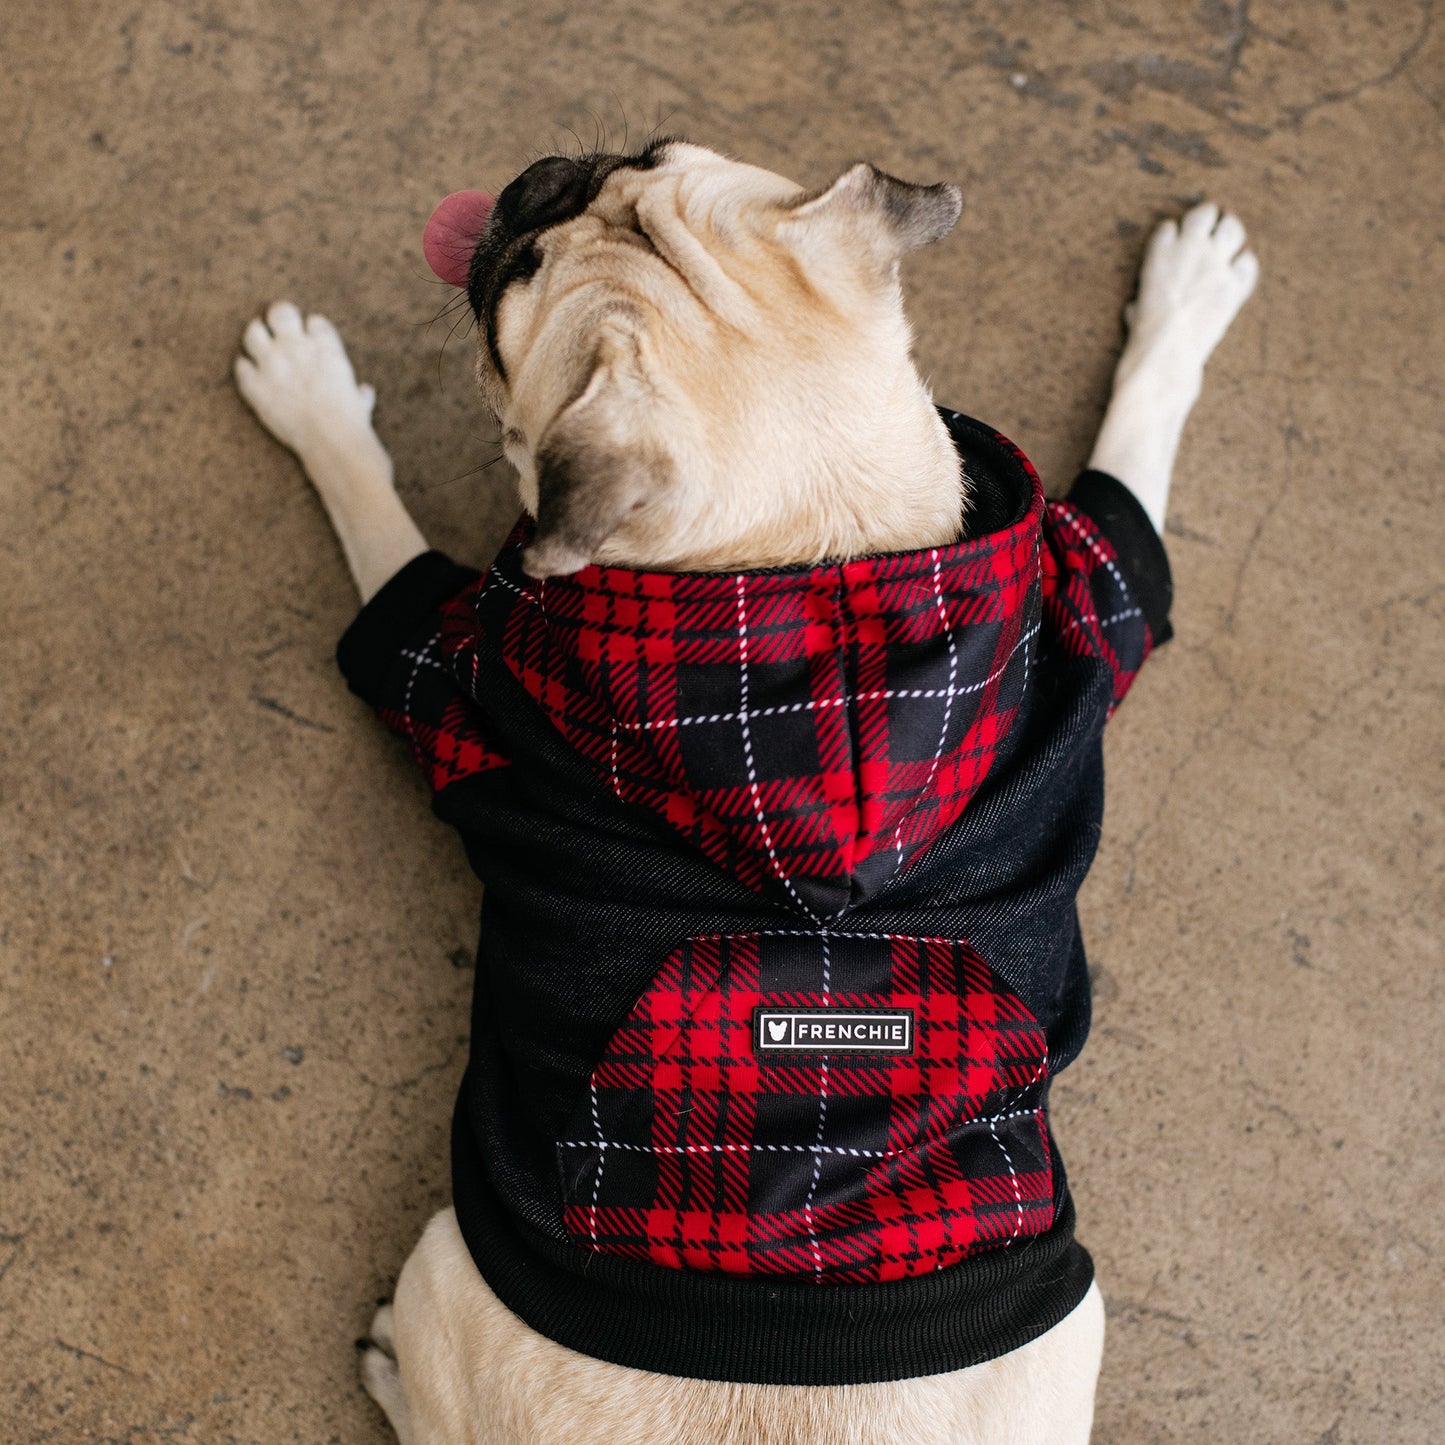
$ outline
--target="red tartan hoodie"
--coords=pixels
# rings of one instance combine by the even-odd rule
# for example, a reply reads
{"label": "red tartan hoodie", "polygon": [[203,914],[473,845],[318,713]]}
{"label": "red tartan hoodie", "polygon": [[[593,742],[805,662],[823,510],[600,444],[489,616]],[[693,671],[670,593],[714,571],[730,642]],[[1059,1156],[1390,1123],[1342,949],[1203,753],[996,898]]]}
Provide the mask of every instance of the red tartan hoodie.
{"label": "red tartan hoodie", "polygon": [[483,576],[431,552],[408,565],[363,610],[338,649],[347,681],[409,742],[485,888],[468,1068],[454,1118],[453,1167],[456,1214],[477,1266],[501,1300],[533,1328],[583,1353],[656,1372],[767,1383],[854,1383],[949,1371],[1006,1353],[1048,1329],[1078,1304],[1093,1277],[1048,1125],[1048,1085],[1088,1032],[1088,980],[1074,903],[1102,822],[1102,727],[1167,623],[1171,584],[1161,543],[1135,499],[1112,477],[1086,472],[1065,502],[1047,503],[1029,463],[1004,438],[956,413],[945,413],[971,487],[967,535],[951,546],[816,566],[724,574],[653,573],[604,566],[538,582],[521,569],[525,519]]}

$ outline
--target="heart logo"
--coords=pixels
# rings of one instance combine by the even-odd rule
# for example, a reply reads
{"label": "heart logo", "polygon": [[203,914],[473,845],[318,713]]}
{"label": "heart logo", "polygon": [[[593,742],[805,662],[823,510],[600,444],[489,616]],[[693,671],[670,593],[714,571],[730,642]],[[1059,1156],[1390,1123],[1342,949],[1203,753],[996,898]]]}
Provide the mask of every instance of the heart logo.
{"label": "heart logo", "polygon": [[788,1028],[788,1020],[767,1020],[767,1026],[770,1037],[775,1042],[781,1042],[786,1036]]}

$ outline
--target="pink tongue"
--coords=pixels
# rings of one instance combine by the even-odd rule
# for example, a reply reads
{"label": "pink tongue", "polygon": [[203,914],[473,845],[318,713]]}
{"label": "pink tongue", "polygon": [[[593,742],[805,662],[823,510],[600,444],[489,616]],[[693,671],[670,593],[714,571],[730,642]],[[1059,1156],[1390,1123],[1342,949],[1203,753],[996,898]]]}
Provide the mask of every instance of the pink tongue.
{"label": "pink tongue", "polygon": [[454,286],[465,287],[471,259],[494,205],[494,197],[481,191],[461,191],[449,195],[437,205],[425,227],[422,241],[425,258],[437,276]]}

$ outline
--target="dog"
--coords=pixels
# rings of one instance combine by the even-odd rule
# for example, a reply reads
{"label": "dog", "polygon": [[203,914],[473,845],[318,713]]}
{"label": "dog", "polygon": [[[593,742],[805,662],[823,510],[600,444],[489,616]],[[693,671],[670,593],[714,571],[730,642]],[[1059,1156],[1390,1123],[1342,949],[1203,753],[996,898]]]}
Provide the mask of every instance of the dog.
{"label": "dog", "polygon": [[500,192],[448,196],[427,224],[423,251],[441,279],[465,290],[478,322],[477,381],[516,474],[524,518],[484,577],[430,551],[396,494],[371,409],[333,325],[280,302],[246,328],[235,380],[262,423],[298,455],[333,522],[364,607],[338,649],[347,682],[409,741],[486,884],[472,1058],[454,1122],[454,1205],[432,1219],[365,1341],[361,1377],[404,1445],[502,1441],[1077,1442],[1089,1439],[1104,1312],[1047,1123],[1046,1088],[1088,1030],[1087,978],[1072,899],[1091,857],[1101,799],[1100,731],[1151,648],[1168,637],[1171,587],[1161,536],[1173,461],[1209,355],[1254,287],[1258,267],[1239,220],[1205,203],[1152,235],[1103,423],[1087,468],[1065,502],[1048,503],[1022,454],[985,426],[936,407],[914,366],[897,274],[907,252],[946,236],[961,210],[954,187],[911,185],[859,163],[817,191],[673,138],[632,153],[544,157]]}

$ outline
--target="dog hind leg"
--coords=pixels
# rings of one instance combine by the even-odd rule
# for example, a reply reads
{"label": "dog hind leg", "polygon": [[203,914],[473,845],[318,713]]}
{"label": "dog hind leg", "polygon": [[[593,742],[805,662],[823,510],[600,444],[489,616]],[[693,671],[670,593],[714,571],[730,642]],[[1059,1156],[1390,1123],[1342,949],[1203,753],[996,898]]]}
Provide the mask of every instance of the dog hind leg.
{"label": "dog hind leg", "polygon": [[392,1307],[385,1303],[378,1310],[372,1321],[368,1338],[356,1342],[361,1350],[360,1373],[363,1386],[384,1412],[398,1439],[399,1445],[416,1445],[409,1404],[403,1387],[395,1354]]}
{"label": "dog hind leg", "polygon": [[1129,337],[1116,369],[1111,396],[1088,466],[1115,476],[1134,493],[1162,534],[1172,469],[1185,422],[1201,390],[1203,365],[1254,288],[1258,273],[1257,259],[1245,246],[1245,229],[1238,219],[1207,202],[1192,209],[1178,222],[1166,221],[1155,232],[1148,245],[1135,301],[1124,312]]}
{"label": "dog hind leg", "polygon": [[392,462],[371,424],[376,392],[368,385],[358,385],[343,343],[332,323],[318,314],[304,319],[295,305],[284,301],[270,306],[264,319],[253,320],[243,334],[243,353],[235,359],[234,374],[240,392],[264,425],[299,457],[332,521],[363,602],[368,601],[393,574],[428,547],[394,489]]}

